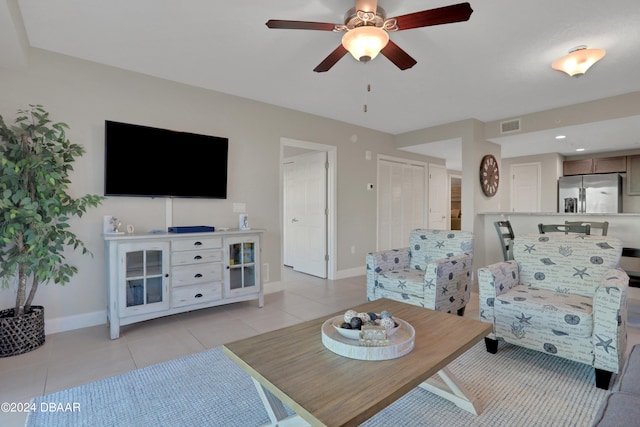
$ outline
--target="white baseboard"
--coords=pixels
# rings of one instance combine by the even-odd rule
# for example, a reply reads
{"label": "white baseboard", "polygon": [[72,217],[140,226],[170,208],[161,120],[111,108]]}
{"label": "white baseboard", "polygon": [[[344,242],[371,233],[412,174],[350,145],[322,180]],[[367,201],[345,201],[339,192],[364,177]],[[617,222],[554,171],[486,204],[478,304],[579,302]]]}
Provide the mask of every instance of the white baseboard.
{"label": "white baseboard", "polygon": [[264,293],[267,294],[278,292],[284,290],[284,286],[281,281],[277,281],[273,282],[263,283],[264,289]]}
{"label": "white baseboard", "polygon": [[340,270],[336,272],[335,280],[343,279],[351,277],[361,276],[366,274],[366,266],[360,266],[362,267],[357,267],[349,269],[344,270]]}
{"label": "white baseboard", "polygon": [[[106,325],[107,321],[106,311],[98,311],[94,312],[49,319],[45,319],[45,335],[99,325]],[[336,273],[336,280],[363,275],[366,273],[366,267],[357,267],[351,269],[341,270]],[[273,282],[264,283],[264,293],[267,294],[283,291],[285,287],[281,281],[275,281]]]}
{"label": "white baseboard", "polygon": [[99,325],[105,325],[106,328],[107,319],[106,310],[104,311],[100,311],[94,312],[55,318],[45,319],[45,335]]}

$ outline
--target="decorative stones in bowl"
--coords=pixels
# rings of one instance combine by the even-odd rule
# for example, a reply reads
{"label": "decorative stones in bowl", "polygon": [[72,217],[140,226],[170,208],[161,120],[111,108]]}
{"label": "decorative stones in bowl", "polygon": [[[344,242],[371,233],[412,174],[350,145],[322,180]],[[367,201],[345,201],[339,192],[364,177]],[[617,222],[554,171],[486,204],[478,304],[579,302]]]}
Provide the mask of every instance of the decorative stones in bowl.
{"label": "decorative stones in bowl", "polygon": [[361,331],[363,326],[380,327],[385,328],[387,337],[392,336],[400,327],[399,323],[394,320],[392,316],[388,311],[384,310],[379,314],[371,312],[367,313],[363,312],[359,313],[353,310],[348,310],[343,317],[338,317],[333,320],[332,325],[340,335],[348,339],[359,340]]}

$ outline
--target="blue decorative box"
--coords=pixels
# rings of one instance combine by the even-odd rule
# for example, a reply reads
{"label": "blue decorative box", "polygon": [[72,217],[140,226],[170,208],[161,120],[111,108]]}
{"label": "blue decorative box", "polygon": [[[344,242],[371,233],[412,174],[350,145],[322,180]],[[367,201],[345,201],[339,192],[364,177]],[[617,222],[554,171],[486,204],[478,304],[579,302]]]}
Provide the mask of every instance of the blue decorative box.
{"label": "blue decorative box", "polygon": [[176,226],[172,227],[168,227],[168,233],[188,233],[209,232],[214,232],[216,227],[210,226]]}

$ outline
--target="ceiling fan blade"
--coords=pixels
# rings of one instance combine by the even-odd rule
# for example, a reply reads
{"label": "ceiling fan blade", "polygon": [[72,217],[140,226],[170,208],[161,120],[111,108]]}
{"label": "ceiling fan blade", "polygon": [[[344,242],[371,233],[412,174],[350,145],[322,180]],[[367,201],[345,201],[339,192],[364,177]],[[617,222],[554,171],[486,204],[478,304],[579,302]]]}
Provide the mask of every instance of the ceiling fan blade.
{"label": "ceiling fan blade", "polygon": [[375,15],[375,14],[377,10],[377,0],[356,0],[356,4],[355,7],[356,11],[371,12]]}
{"label": "ceiling fan blade", "polygon": [[389,40],[388,44],[379,52],[382,54],[402,70],[405,70],[414,66],[418,62],[409,55],[402,49],[396,44],[393,41]]}
{"label": "ceiling fan blade", "polygon": [[332,68],[348,51],[341,43],[335,50],[316,67],[313,71],[318,72],[325,72]]}
{"label": "ceiling fan blade", "polygon": [[469,19],[473,11],[468,2],[454,5],[407,14],[393,18],[397,21],[398,31],[429,26],[465,21]]}
{"label": "ceiling fan blade", "polygon": [[298,21],[282,20],[270,20],[266,22],[266,27],[273,29],[293,29],[314,30],[329,31],[333,31],[335,27],[335,24],[318,22]]}

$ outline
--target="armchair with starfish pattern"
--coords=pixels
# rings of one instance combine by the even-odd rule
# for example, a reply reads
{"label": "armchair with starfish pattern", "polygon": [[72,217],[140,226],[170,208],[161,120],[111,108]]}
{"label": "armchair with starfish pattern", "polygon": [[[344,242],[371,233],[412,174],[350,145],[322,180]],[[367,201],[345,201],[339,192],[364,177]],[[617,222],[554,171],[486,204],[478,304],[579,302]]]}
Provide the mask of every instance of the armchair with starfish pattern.
{"label": "armchair with starfish pattern", "polygon": [[367,282],[367,297],[369,301],[381,298],[387,298],[440,311],[463,315],[470,295],[473,254],[473,234],[465,231],[451,230],[414,229],[410,234],[410,247],[369,253],[366,258]]}
{"label": "armchair with starfish pattern", "polygon": [[493,331],[485,340],[489,353],[497,353],[499,340],[590,365],[595,368],[595,381],[598,388],[608,389],[612,373],[618,373],[623,365],[626,343],[627,302],[628,276],[619,266],[623,243],[616,238],[587,235],[570,235],[554,233],[517,236],[513,241],[513,260],[494,264],[478,269],[480,308],[480,320],[493,324]]}

